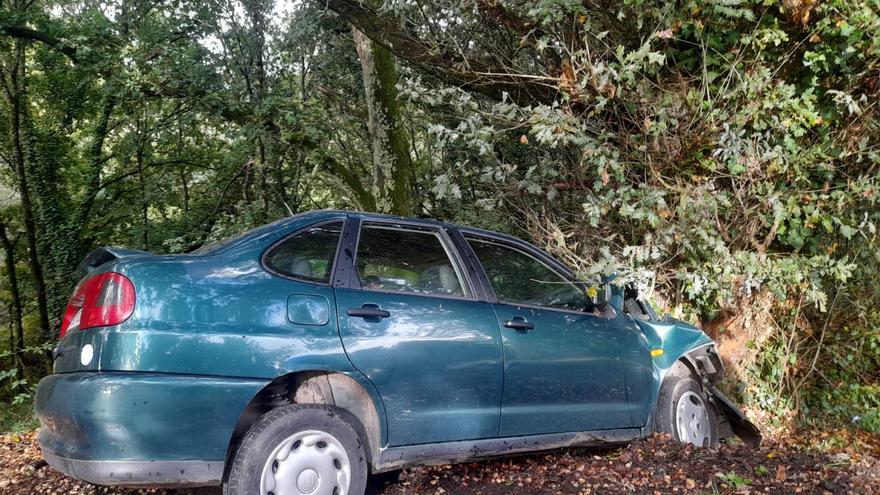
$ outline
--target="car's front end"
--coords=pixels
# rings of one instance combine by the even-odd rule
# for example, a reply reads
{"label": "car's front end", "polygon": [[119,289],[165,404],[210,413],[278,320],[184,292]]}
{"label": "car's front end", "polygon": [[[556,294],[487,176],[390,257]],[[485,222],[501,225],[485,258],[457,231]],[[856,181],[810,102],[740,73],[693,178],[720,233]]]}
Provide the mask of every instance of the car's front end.
{"label": "car's front end", "polygon": [[698,327],[667,315],[659,316],[649,301],[633,285],[615,282],[615,276],[606,278],[603,303],[617,311],[627,314],[637,326],[644,339],[644,345],[650,352],[653,370],[653,385],[649,396],[642,399],[651,412],[648,430],[665,430],[657,419],[661,414],[661,404],[669,397],[663,398],[664,387],[686,375],[697,383],[702,396],[707,400],[707,407],[712,409],[722,437],[738,436],[745,443],[754,446],[759,445],[762,439],[760,431],[734,403],[719,390],[724,374],[724,365],[714,340]]}
{"label": "car's front end", "polygon": [[708,398],[717,415],[717,421],[724,431],[722,436],[735,435],[749,445],[756,446],[760,444],[762,437],[758,429],[735,404],[720,391],[719,386],[723,377],[723,362],[714,341],[705,332],[691,324],[668,316],[658,317],[648,302],[640,299],[635,294],[624,301],[622,309],[631,315],[645,337],[651,350],[656,378],[655,394],[660,395],[662,386],[667,375],[677,367],[684,366],[692,376],[698,378],[703,392]]}

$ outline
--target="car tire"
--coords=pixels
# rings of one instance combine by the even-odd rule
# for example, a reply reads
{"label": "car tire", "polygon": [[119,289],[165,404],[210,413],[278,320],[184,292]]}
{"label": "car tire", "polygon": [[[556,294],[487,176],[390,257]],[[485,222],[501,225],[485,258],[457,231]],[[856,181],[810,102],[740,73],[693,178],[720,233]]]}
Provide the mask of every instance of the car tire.
{"label": "car tire", "polygon": [[675,440],[684,443],[690,443],[700,447],[716,447],[719,443],[717,416],[715,408],[695,375],[684,364],[679,362],[666,375],[660,389],[655,416],[655,431],[670,433]]}
{"label": "car tire", "polygon": [[[223,488],[224,495],[267,495],[279,493],[306,493],[312,495],[364,495],[367,479],[367,458],[364,445],[358,433],[359,429],[354,417],[337,408],[320,405],[293,404],[276,408],[266,413],[250,428],[235,452],[229,474]],[[287,488],[278,490],[279,484]]]}

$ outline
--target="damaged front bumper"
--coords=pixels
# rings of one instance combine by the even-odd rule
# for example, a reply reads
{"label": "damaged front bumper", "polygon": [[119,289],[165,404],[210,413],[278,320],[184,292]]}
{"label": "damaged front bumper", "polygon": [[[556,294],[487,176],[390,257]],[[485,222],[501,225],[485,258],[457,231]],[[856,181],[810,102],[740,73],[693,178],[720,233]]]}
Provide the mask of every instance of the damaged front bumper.
{"label": "damaged front bumper", "polygon": [[702,383],[705,391],[715,406],[717,411],[723,415],[732,432],[746,444],[757,449],[762,440],[762,435],[758,429],[739,408],[715,386],[721,380],[723,373],[723,364],[714,343],[701,346],[686,354],[685,358],[688,364],[702,379]]}
{"label": "damaged front bumper", "polygon": [[711,399],[719,412],[723,414],[731,428],[732,432],[746,444],[754,448],[758,447],[762,440],[762,435],[756,426],[749,420],[747,416],[734,405],[732,401],[725,396],[713,385],[709,383],[707,390]]}

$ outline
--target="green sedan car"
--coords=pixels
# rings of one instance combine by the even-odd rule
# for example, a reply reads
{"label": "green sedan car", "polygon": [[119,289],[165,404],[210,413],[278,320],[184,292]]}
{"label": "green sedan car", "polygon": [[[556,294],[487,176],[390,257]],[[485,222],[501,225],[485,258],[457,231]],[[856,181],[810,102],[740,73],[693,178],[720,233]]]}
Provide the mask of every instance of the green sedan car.
{"label": "green sedan car", "polygon": [[723,370],[712,340],[697,328],[669,318],[661,319],[631,289],[608,285],[597,291],[578,281],[569,269],[529,243],[505,235],[432,221],[341,211],[315,211],[291,217],[189,254],[164,256],[113,248],[99,248],[82,262],[83,277],[67,306],[54,359],[54,373],[40,381],[36,401],[42,451],[50,465],[70,475],[96,484],[140,486],[224,486],[225,493],[239,495],[362,495],[369,475],[414,464],[447,463],[530,451],[625,442],[662,431],[683,442],[709,447],[734,434],[755,445],[761,436],[744,415],[714,387]]}

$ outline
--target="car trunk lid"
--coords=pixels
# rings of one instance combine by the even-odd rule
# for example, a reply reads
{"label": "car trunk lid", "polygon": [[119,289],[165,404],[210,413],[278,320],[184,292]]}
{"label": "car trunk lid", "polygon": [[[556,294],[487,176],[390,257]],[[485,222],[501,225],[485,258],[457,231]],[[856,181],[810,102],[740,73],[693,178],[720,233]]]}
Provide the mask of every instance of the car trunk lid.
{"label": "car trunk lid", "polygon": [[111,261],[134,256],[150,256],[153,254],[145,251],[134,250],[116,247],[99,247],[86,256],[78,266],[78,273],[81,279],[90,274],[103,265]]}

